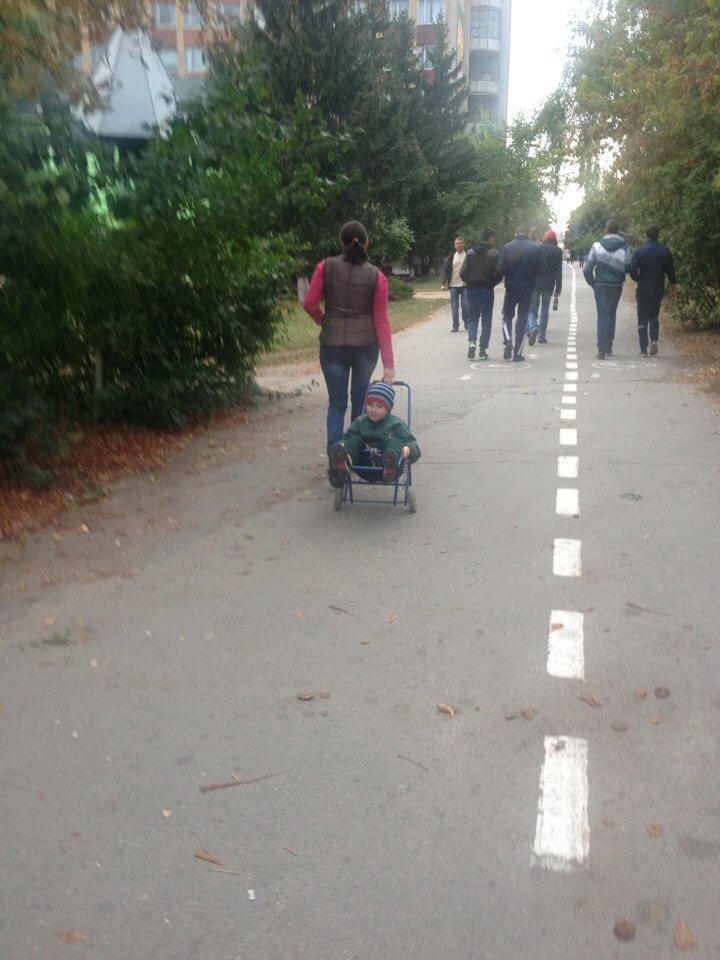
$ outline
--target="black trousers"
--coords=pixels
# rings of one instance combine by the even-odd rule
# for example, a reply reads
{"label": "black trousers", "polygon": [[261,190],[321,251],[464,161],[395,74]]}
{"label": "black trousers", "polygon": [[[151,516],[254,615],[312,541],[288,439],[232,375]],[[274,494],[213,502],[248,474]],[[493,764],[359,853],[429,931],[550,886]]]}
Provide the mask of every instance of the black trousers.
{"label": "black trousers", "polygon": [[640,350],[646,353],[649,342],[657,341],[659,337],[659,312],[663,296],[662,292],[658,295],[642,296],[637,297],[638,330]]}
{"label": "black trousers", "polygon": [[513,342],[513,318],[517,307],[517,322],[515,328],[515,340],[514,351],[515,355],[521,355],[526,332],[533,291],[532,289],[506,289],[503,307],[503,343]]}

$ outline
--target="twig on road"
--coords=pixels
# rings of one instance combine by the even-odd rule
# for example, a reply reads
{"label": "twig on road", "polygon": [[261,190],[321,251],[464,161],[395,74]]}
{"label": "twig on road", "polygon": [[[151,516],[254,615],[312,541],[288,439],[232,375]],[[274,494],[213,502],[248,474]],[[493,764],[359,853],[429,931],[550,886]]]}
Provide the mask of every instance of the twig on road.
{"label": "twig on road", "polygon": [[225,788],[255,783],[281,775],[284,771],[270,774],[254,778],[242,780],[237,778],[231,781],[200,785],[200,792],[203,793]]}
{"label": "twig on road", "polygon": [[409,757],[402,755],[396,755],[401,759],[405,760],[419,767],[426,772],[429,772],[428,768],[421,763]]}
{"label": "twig on road", "polygon": [[334,604],[330,604],[329,609],[346,614],[347,615],[359,620],[360,622],[364,622],[362,619],[353,613],[341,607]]}

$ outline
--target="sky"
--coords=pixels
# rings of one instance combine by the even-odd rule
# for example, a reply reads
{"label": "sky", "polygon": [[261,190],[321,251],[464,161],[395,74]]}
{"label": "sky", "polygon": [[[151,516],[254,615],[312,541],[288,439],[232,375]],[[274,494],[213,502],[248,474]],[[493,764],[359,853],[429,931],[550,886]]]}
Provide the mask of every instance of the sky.
{"label": "sky", "polygon": [[[584,4],[579,0],[512,0],[509,100],[509,121],[519,112],[530,114],[540,107],[545,97],[557,87],[561,79],[573,20],[582,16]],[[554,226],[564,229],[570,212],[581,203],[582,195],[578,188],[569,187],[562,196],[549,198],[557,218]]]}

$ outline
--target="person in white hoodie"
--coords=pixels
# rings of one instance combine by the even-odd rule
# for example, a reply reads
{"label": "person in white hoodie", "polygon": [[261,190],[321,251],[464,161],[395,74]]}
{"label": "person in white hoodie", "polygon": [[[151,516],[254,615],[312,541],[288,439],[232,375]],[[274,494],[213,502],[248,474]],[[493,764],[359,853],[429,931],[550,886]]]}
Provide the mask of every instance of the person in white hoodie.
{"label": "person in white hoodie", "polygon": [[616,219],[609,219],[606,224],[604,237],[592,245],[583,272],[586,281],[594,290],[597,312],[597,342],[598,350],[597,359],[602,360],[613,353],[612,349],[615,332],[616,314],[625,279],[631,264],[631,253],[627,243],[618,233],[620,222]]}

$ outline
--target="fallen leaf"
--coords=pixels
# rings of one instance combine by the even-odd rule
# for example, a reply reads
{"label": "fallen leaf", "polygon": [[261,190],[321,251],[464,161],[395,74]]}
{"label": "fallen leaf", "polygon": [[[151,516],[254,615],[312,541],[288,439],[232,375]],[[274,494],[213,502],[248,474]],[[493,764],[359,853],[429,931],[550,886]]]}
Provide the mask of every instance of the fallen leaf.
{"label": "fallen leaf", "polygon": [[530,721],[534,720],[537,712],[536,709],[531,707],[532,708],[526,708],[521,711],[522,716],[527,720]]}
{"label": "fallen leaf", "polygon": [[581,694],[577,697],[589,706],[593,708],[599,708],[603,705],[589,694]]}
{"label": "fallen leaf", "polygon": [[627,724],[623,722],[619,722],[611,724],[611,728],[616,732],[621,733],[626,732],[628,728]]}
{"label": "fallen leaf", "polygon": [[634,692],[634,697],[637,699],[645,699],[647,696],[647,692],[643,690],[639,689]]}
{"label": "fallen leaf", "polygon": [[398,616],[397,614],[393,614],[389,619],[388,622],[391,623],[395,622],[397,620]]}
{"label": "fallen leaf", "polygon": [[443,554],[445,554],[449,551],[446,549],[441,549],[440,553]]}
{"label": "fallen leaf", "polygon": [[300,693],[297,695],[297,699],[303,701],[309,701],[314,699],[314,694],[310,693]]}
{"label": "fallen leaf", "polygon": [[281,848],[294,856],[301,856],[298,852],[291,848],[286,846],[282,846]]}
{"label": "fallen leaf", "polygon": [[59,542],[62,540],[62,536],[58,533],[57,532],[53,534],[53,540],[57,542]]}
{"label": "fallen leaf", "polygon": [[675,932],[674,938],[676,946],[681,950],[685,950],[699,945],[683,920],[680,920],[679,924]]}
{"label": "fallen leaf", "polygon": [[370,644],[371,640],[368,638],[366,638],[361,641],[362,645],[366,645]]}
{"label": "fallen leaf", "polygon": [[61,933],[60,936],[61,941],[68,943],[78,943],[87,941],[87,936],[75,930],[68,930]]}
{"label": "fallen leaf", "polygon": [[302,610],[297,610],[296,613],[296,617],[301,618],[305,617],[304,616],[304,611]]}
{"label": "fallen leaf", "polygon": [[448,715],[453,719],[459,711],[459,708],[453,706],[438,702],[437,705],[437,709],[441,712]]}
{"label": "fallen leaf", "polygon": [[168,809],[163,809],[162,812],[163,817],[167,820],[168,820],[172,817],[173,813],[173,811]]}
{"label": "fallen leaf", "polygon": [[514,720],[517,716],[517,712],[509,709],[507,711],[506,709],[504,716],[506,720]]}
{"label": "fallen leaf", "polygon": [[41,625],[44,627],[50,627],[55,625],[56,621],[52,618],[49,617],[42,621]]}
{"label": "fallen leaf", "polygon": [[317,694],[319,698],[322,699],[326,700],[331,698],[331,694],[328,692],[321,692]]}
{"label": "fallen leaf", "polygon": [[670,696],[670,692],[668,688],[664,687],[657,687],[654,692],[657,699],[664,699]]}
{"label": "fallen leaf", "polygon": [[85,534],[90,532],[90,528],[84,523],[80,525],[79,525],[77,529],[79,533],[80,532]]}
{"label": "fallen leaf", "polygon": [[596,608],[593,606],[589,606],[585,608],[584,608],[580,611],[584,614],[588,614],[594,612]]}
{"label": "fallen leaf", "polygon": [[646,827],[647,833],[653,838],[658,838],[662,837],[663,833],[663,828],[658,824],[648,824]]}
{"label": "fallen leaf", "polygon": [[658,717],[651,717],[650,719],[649,717],[649,722],[654,725],[659,725],[660,723],[660,718]]}
{"label": "fallen leaf", "polygon": [[476,706],[475,708],[475,712],[481,713],[482,711],[483,713],[485,708],[481,706]]}
{"label": "fallen leaf", "polygon": [[219,866],[224,866],[224,863],[220,861],[212,855],[203,850],[200,850],[195,852],[194,856],[204,861],[212,863]]}
{"label": "fallen leaf", "polygon": [[614,933],[617,939],[623,941],[628,941],[634,938],[636,931],[636,925],[630,920],[625,918],[616,922],[614,926]]}
{"label": "fallen leaf", "polygon": [[565,626],[564,625],[563,623],[552,623],[551,626],[551,631],[556,631],[561,629]]}
{"label": "fallen leaf", "polygon": [[100,665],[97,659],[92,659],[89,663],[89,664],[92,668],[96,668]]}

